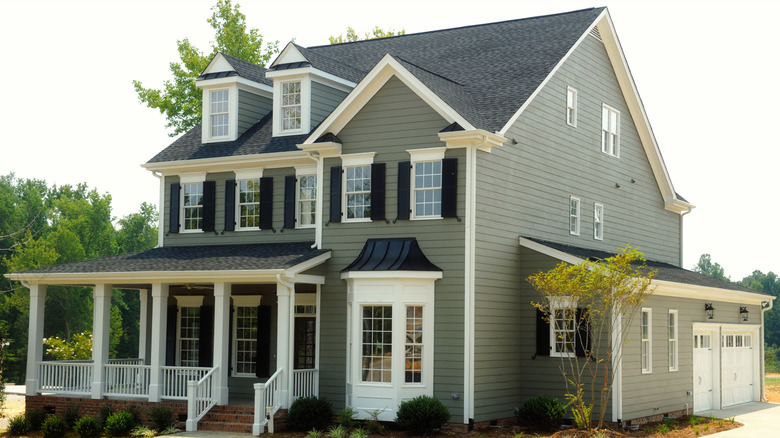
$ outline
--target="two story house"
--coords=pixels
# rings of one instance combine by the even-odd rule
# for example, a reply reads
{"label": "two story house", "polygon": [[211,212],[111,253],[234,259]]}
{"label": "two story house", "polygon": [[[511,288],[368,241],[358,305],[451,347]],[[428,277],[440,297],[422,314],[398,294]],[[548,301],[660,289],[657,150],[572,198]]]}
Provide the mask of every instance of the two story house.
{"label": "two story house", "polygon": [[[560,320],[551,326],[537,320],[531,301],[539,299],[526,277],[559,264],[606,257],[628,244],[639,249],[658,272],[653,290],[623,345],[623,358],[609,372],[616,377],[608,420],[625,422],[688,409],[698,412],[763,398],[763,312],[772,306],[772,297],[682,269],[683,216],[694,207],[675,192],[606,8],[593,9],[380,39],[306,48],[290,42],[267,69],[218,53],[196,82],[203,92],[203,122],[142,165],[160,179],[159,247],[149,251],[10,274],[31,289],[30,334],[27,382],[28,400],[45,404],[52,394],[79,395],[93,399],[188,400],[188,429],[195,429],[210,407],[254,400],[254,433],[263,432],[266,409],[286,409],[295,398],[314,394],[357,411],[363,419],[377,411],[380,420],[392,420],[400,402],[423,394],[443,400],[456,424],[508,419],[525,399],[544,394],[562,397],[565,386],[559,371],[561,358],[574,353]],[[41,343],[47,285],[77,284],[94,286],[95,305],[93,362],[83,364],[43,362]],[[109,317],[111,289],[138,289],[142,308],[139,359],[121,362],[108,360]]]}

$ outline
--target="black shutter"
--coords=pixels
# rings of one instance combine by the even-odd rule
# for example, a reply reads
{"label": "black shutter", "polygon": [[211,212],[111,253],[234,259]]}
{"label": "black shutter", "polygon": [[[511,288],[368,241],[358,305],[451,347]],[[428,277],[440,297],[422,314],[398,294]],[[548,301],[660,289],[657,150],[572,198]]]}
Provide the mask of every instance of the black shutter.
{"label": "black shutter", "polygon": [[590,330],[587,309],[577,308],[576,313],[576,320],[575,320],[577,332],[575,346],[575,352],[577,357],[586,357],[590,349]]}
{"label": "black shutter", "polygon": [[540,310],[536,308],[536,356],[550,356],[551,347],[550,340],[550,325],[548,320],[545,320],[544,313]]}
{"label": "black shutter", "polygon": [[214,328],[214,306],[201,306],[199,319],[200,319],[199,336],[198,367],[212,367],[213,362]]}
{"label": "black shutter", "polygon": [[203,196],[202,200],[203,208],[203,215],[202,230],[209,232],[215,230],[216,191],[216,181],[203,181]]}
{"label": "black shutter", "polygon": [[166,366],[175,366],[176,354],[176,343],[177,335],[176,331],[177,323],[177,306],[167,306],[167,313],[166,336],[166,345],[165,362]]}
{"label": "black shutter", "polygon": [[410,219],[410,193],[411,163],[408,161],[398,162],[397,204],[397,219]]}
{"label": "black shutter", "polygon": [[284,200],[284,228],[295,228],[295,193],[296,179],[295,175],[289,175],[285,177]]}
{"label": "black shutter", "polygon": [[260,224],[259,229],[272,229],[273,198],[273,177],[264,177],[260,179],[260,213],[259,220]]}
{"label": "black shutter", "polygon": [[441,208],[442,217],[449,218],[457,217],[457,158],[444,158],[442,161],[442,185]]}
{"label": "black shutter", "polygon": [[180,188],[180,183],[172,183],[170,187],[169,210],[169,232],[174,233],[179,233],[179,210]]}
{"label": "black shutter", "polygon": [[225,187],[225,222],[224,229],[227,231],[235,231],[235,187],[236,183],[235,180],[227,180]]}
{"label": "black shutter", "polygon": [[373,163],[371,166],[371,190],[370,197],[371,209],[370,216],[371,220],[386,220],[385,209],[385,177],[386,163]]}
{"label": "black shutter", "polygon": [[271,352],[270,348],[271,338],[271,306],[258,306],[257,331],[257,350],[256,377],[270,377],[270,364]]}
{"label": "black shutter", "polygon": [[342,174],[342,166],[332,166],[330,174],[330,215],[329,222],[341,222],[341,217],[342,213],[341,208],[341,196]]}

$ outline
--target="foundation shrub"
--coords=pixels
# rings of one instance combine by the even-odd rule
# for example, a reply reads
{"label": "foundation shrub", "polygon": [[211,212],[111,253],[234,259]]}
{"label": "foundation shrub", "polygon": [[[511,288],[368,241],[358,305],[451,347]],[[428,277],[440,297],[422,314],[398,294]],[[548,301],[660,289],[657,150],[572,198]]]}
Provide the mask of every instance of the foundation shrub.
{"label": "foundation shrub", "polygon": [[26,435],[30,430],[30,424],[28,420],[25,415],[19,415],[10,419],[7,430],[11,437]]}
{"label": "foundation shrub", "polygon": [[90,416],[84,416],[76,421],[73,427],[74,431],[78,434],[80,438],[95,438],[100,434],[101,430],[99,426],[98,421],[94,418]]}
{"label": "foundation shrub", "polygon": [[301,431],[308,431],[313,429],[322,430],[326,429],[331,422],[333,416],[331,403],[324,399],[312,396],[299,398],[293,402],[288,411],[287,416],[285,421],[288,427]]}
{"label": "foundation shrub", "polygon": [[64,420],[60,416],[54,415],[49,415],[44,421],[42,425],[43,438],[60,438],[64,437],[67,428]]}
{"label": "foundation shrub", "polygon": [[410,430],[416,434],[428,435],[441,428],[441,426],[449,420],[450,416],[449,412],[439,399],[423,395],[401,403],[396,414],[395,422],[402,428]]}
{"label": "foundation shrub", "polygon": [[527,424],[543,430],[551,430],[559,427],[567,408],[555,398],[547,395],[537,397],[526,400],[521,407],[516,409],[517,416]]}

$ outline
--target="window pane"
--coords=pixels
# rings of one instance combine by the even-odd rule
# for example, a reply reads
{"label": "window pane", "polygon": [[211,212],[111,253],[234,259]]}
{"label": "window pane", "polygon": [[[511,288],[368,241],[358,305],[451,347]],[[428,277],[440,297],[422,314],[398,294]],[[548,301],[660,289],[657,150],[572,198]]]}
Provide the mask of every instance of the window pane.
{"label": "window pane", "polygon": [[363,335],[362,382],[391,382],[392,360],[392,308],[388,306],[363,306]]}

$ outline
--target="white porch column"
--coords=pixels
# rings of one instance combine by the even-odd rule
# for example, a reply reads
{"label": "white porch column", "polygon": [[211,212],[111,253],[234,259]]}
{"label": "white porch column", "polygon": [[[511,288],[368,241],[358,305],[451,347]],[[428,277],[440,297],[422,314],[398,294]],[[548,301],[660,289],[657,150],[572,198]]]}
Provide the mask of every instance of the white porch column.
{"label": "white porch column", "polygon": [[37,373],[38,371],[37,363],[42,361],[43,343],[43,329],[46,292],[46,284],[29,284],[30,294],[29,321],[28,330],[28,352],[26,378],[26,395],[37,395],[40,377]]}
{"label": "white porch column", "polygon": [[150,291],[147,289],[140,289],[139,292],[140,310],[139,333],[138,358],[142,359],[143,364],[150,364],[151,342],[151,323],[150,325],[151,308]]}
{"label": "white porch column", "polygon": [[229,395],[228,380],[230,367],[229,346],[229,341],[231,285],[228,283],[214,283],[214,333],[213,366],[218,366],[219,368],[215,376],[216,380],[216,394],[217,404],[222,405],[227,405],[229,401]]}
{"label": "white porch column", "polygon": [[112,293],[112,289],[111,285],[103,284],[96,284],[93,290],[94,303],[93,304],[93,346],[92,351],[93,367],[93,380],[91,388],[91,399],[101,399],[103,395],[103,391],[106,374],[104,365],[108,362],[109,351],[110,321],[110,310]]}
{"label": "white porch column", "polygon": [[290,325],[293,308],[291,299],[294,299],[294,284],[287,282],[280,274],[277,278],[277,351],[276,359],[277,363],[277,370],[282,368],[283,372],[279,379],[284,383],[279,391],[282,408],[289,408],[290,404],[289,394],[289,390],[291,386],[291,378],[292,374],[291,370],[292,364],[290,357],[292,348],[290,348],[291,338],[291,334]]}
{"label": "white porch column", "polygon": [[167,304],[169,292],[169,284],[154,283],[152,286],[152,311],[151,324],[152,328],[150,365],[151,365],[149,392],[149,402],[159,402],[161,399],[163,384],[163,375],[161,367],[165,365],[166,334],[165,332],[167,325]]}

